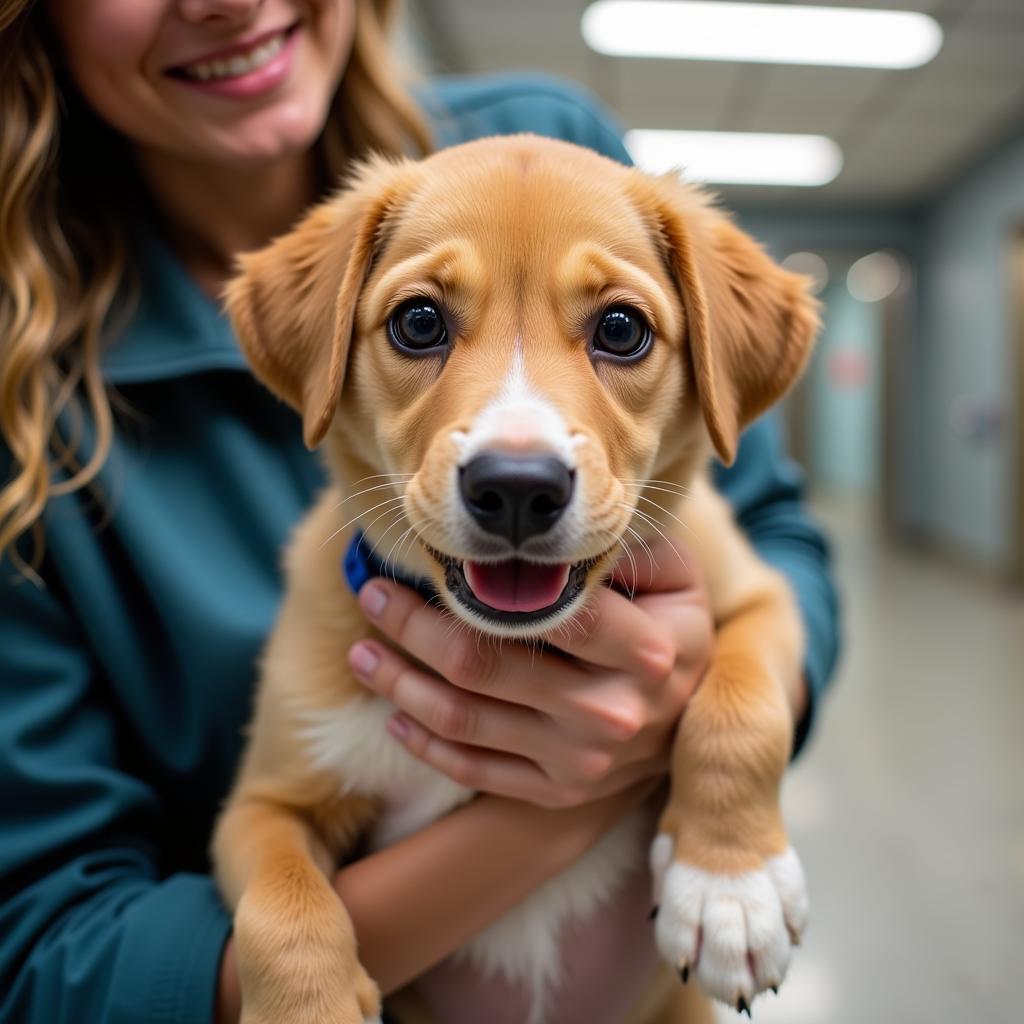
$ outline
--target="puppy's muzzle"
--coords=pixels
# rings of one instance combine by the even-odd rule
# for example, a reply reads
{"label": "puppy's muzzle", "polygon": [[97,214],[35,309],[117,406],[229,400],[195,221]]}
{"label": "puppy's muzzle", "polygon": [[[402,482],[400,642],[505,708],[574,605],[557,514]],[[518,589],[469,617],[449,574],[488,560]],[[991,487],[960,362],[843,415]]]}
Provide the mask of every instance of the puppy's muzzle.
{"label": "puppy's muzzle", "polygon": [[460,471],[459,483],[462,500],[471,517],[484,531],[504,538],[517,548],[530,538],[546,533],[558,522],[572,498],[575,474],[558,457],[550,455],[514,455],[500,452],[484,451],[473,457]]}

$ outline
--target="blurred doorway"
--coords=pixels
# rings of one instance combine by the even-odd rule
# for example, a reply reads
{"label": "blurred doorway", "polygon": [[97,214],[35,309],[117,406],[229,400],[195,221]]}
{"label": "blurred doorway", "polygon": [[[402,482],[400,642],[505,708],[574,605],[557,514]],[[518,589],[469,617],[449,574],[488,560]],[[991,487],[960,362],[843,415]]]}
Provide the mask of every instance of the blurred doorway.
{"label": "blurred doorway", "polygon": [[810,366],[788,407],[790,447],[807,470],[813,488],[821,495],[855,504],[874,516],[887,532],[896,532],[900,527],[899,492],[900,453],[908,415],[908,402],[901,402],[903,370],[909,352],[914,288],[908,259],[890,250],[816,249],[789,255],[783,265],[814,277],[822,309],[823,329]]}

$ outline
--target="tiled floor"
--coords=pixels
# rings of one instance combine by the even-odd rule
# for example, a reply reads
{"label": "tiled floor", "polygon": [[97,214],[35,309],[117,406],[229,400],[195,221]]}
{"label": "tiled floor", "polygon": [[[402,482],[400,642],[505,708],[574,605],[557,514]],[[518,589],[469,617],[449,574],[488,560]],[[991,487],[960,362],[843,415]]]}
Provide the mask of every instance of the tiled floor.
{"label": "tiled floor", "polygon": [[[801,854],[811,887],[812,923],[780,995],[758,998],[752,1016],[762,1024],[1009,1024],[1024,1019],[1024,596],[920,555],[884,549],[874,541],[865,516],[845,505],[831,504],[821,509],[835,536],[846,605],[846,657],[813,745],[788,777],[784,798],[792,836]],[[737,1021],[736,1014],[723,1011],[722,1021]]]}

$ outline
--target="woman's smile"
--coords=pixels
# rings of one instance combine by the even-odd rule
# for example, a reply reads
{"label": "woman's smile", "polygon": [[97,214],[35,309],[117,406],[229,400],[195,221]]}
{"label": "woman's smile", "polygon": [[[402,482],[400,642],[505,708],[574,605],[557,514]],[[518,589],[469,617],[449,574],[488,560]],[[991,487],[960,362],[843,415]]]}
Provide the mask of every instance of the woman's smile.
{"label": "woman's smile", "polygon": [[209,94],[237,98],[248,98],[261,95],[273,89],[286,79],[295,62],[296,49],[301,43],[302,25],[296,23],[283,29],[262,34],[254,40],[227,47],[192,61],[172,67],[165,73],[168,77],[188,87]]}
{"label": "woman's smile", "polygon": [[184,4],[168,0],[147,0],[127,5],[121,0],[49,0],[48,12],[63,49],[67,70],[91,108],[145,156],[148,175],[154,160],[182,160],[212,169],[230,166],[268,167],[307,152],[321,133],[351,50],[355,27],[355,0],[237,0],[231,3]]}

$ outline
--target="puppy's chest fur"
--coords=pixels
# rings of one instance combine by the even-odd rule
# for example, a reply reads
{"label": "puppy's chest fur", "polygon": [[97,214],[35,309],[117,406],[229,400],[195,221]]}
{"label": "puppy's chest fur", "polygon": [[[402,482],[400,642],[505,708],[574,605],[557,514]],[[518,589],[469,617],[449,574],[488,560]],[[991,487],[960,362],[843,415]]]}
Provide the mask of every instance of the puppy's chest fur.
{"label": "puppy's chest fur", "polygon": [[[382,802],[382,812],[372,827],[368,839],[371,849],[381,849],[413,833],[470,799],[475,794],[412,756],[386,732],[386,721],[397,709],[386,699],[360,692],[337,706],[298,714],[299,735],[312,769],[336,776],[340,792],[377,797]],[[585,919],[598,909],[642,860],[651,824],[641,810],[626,817],[570,869],[548,881],[454,955],[468,959],[486,975],[500,974],[512,982],[525,984],[532,1000],[531,1024],[544,1020],[545,999],[559,976],[559,930],[572,919]]]}
{"label": "puppy's chest fur", "polygon": [[471,798],[474,791],[458,784],[412,756],[386,732],[386,723],[397,708],[383,697],[360,693],[335,707],[299,715],[301,736],[311,767],[320,772],[336,775],[342,794],[355,793],[379,798],[383,812],[374,824],[368,840],[371,849],[382,849],[410,835]]}

